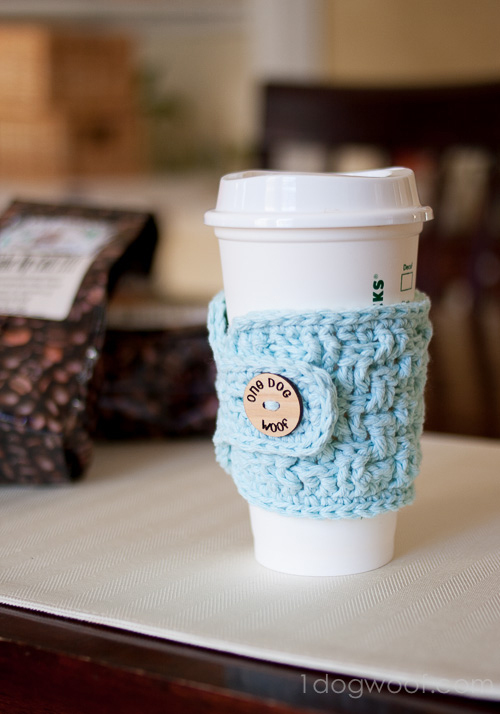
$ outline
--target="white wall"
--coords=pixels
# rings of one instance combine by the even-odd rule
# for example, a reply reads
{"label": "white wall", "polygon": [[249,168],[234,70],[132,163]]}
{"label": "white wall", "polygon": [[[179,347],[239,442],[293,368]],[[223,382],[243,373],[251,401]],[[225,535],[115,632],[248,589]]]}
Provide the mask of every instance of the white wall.
{"label": "white wall", "polygon": [[183,96],[188,110],[186,121],[170,130],[170,138],[179,150],[194,143],[204,146],[230,145],[240,150],[253,145],[257,133],[260,115],[259,90],[264,81],[275,79],[318,80],[327,76],[325,37],[325,9],[329,0],[234,0],[226,22],[220,3],[215,3],[220,10],[211,17],[209,1],[206,5],[207,12],[169,18],[168,22],[145,26],[137,30],[140,65],[158,70],[162,78],[162,87],[167,94]]}
{"label": "white wall", "polygon": [[320,80],[326,73],[324,32],[326,0],[248,0],[248,6],[250,22],[249,27],[251,38],[251,72],[257,80],[281,79],[310,80]]}

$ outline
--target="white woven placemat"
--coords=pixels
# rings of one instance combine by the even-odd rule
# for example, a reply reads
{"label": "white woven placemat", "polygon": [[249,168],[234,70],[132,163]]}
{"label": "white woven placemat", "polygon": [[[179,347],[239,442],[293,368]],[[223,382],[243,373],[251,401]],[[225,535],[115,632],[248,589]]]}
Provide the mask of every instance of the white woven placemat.
{"label": "white woven placemat", "polygon": [[75,485],[42,488],[4,487],[0,490],[0,602],[188,643],[318,670],[379,679],[423,688],[500,699],[500,443],[429,435],[423,439],[424,464],[417,482],[418,501],[400,512],[395,560],[384,568],[365,574],[332,578],[307,578],[274,573],[254,563],[247,509],[230,480],[215,463],[210,441],[198,442],[100,445],[96,450],[95,463],[85,480]]}

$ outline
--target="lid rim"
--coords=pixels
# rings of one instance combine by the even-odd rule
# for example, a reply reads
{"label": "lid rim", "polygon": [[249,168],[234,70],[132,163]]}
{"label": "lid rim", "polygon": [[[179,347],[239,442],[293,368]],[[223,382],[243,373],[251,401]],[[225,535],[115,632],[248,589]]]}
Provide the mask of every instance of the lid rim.
{"label": "lid rim", "polygon": [[240,213],[212,210],[206,212],[204,218],[205,225],[216,227],[238,228],[251,227],[302,228],[366,227],[378,225],[400,225],[425,222],[433,220],[433,210],[428,206],[419,206],[412,210],[408,208],[390,211],[372,211],[355,215],[348,212],[335,212],[319,214],[309,213],[244,213]]}

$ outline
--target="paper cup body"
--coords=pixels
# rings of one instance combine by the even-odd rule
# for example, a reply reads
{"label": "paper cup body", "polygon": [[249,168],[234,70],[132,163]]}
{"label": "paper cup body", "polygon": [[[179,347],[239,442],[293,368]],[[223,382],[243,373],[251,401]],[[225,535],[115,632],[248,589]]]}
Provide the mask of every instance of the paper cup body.
{"label": "paper cup body", "polygon": [[[222,178],[216,210],[206,213],[206,222],[213,227],[219,242],[228,321],[251,312],[271,309],[310,310],[332,309],[338,311],[414,300],[419,236],[424,222],[432,217],[432,210],[419,204],[414,175],[409,169],[394,168],[353,174],[293,174],[269,172],[249,172]],[[254,506],[249,506],[256,558],[262,565],[278,571],[299,575],[341,575],[367,571],[384,565],[392,559],[397,515],[394,511],[370,518],[348,519],[310,519],[283,515]]]}
{"label": "paper cup body", "polygon": [[326,309],[345,310],[365,307],[374,304],[391,304],[414,299],[419,235],[423,223],[395,226],[338,228],[284,229],[244,229],[214,228],[219,243],[226,302],[229,321],[250,311],[271,309],[314,310]]}

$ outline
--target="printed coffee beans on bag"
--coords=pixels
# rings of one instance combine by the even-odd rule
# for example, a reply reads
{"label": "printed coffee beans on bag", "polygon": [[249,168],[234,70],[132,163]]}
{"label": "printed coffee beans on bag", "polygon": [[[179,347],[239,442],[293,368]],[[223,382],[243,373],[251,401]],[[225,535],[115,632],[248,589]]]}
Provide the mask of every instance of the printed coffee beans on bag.
{"label": "printed coffee beans on bag", "polygon": [[95,408],[100,377],[102,373],[100,357],[104,339],[108,298],[119,278],[129,272],[148,273],[157,239],[157,230],[153,217],[149,214],[74,206],[45,205],[18,201],[13,203],[0,218],[0,483],[56,483],[77,479],[90,463],[92,452],[92,434],[96,417]]}

